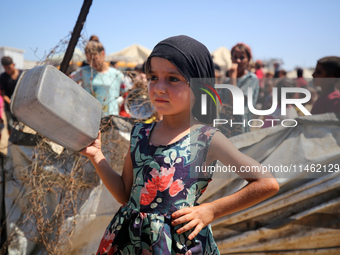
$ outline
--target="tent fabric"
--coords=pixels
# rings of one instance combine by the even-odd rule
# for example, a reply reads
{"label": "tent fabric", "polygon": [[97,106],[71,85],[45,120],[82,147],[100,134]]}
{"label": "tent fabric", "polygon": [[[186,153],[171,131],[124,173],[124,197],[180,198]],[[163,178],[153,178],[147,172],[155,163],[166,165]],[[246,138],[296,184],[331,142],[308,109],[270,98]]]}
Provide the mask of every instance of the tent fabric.
{"label": "tent fabric", "polygon": [[120,61],[132,63],[136,64],[142,64],[144,63],[151,52],[151,50],[143,46],[136,44],[134,44],[117,52],[110,54],[106,56],[107,61]]}
{"label": "tent fabric", "polygon": [[[84,52],[78,48],[75,48],[75,49],[72,56],[71,61],[74,63],[80,63],[87,60],[86,56]],[[48,59],[48,63],[56,66],[60,65],[64,57],[65,53],[64,52],[62,53],[53,55]]]}
{"label": "tent fabric", "polygon": [[[297,167],[298,171],[282,172],[273,172],[280,185],[280,192],[271,198],[245,210],[222,217],[212,223],[213,233],[222,254],[310,254],[340,254],[340,247],[340,224],[340,171],[336,170],[340,163],[340,115],[332,114],[324,114],[297,118],[298,126],[290,128],[277,126],[236,136],[230,139],[242,152],[256,159],[263,165],[279,165]],[[34,222],[21,223],[20,218],[25,212],[29,190],[21,180],[23,170],[29,168],[37,157],[34,146],[13,145],[8,148],[9,152],[7,162],[2,170],[6,172],[5,188],[5,193],[7,224],[7,233],[12,236],[9,254],[43,254],[45,249],[28,238],[30,232],[35,229]],[[71,237],[59,248],[72,255],[94,254],[107,225],[120,205],[113,198],[100,181],[95,181],[87,189],[82,200],[77,196],[74,201],[79,204],[76,215],[66,215],[63,226],[66,230],[75,223]],[[133,124],[125,119],[112,116],[103,132],[103,136],[105,155],[115,169],[121,169],[129,143],[127,138]],[[232,173],[216,174],[200,200],[202,204],[233,193],[246,185],[245,181]],[[49,165],[44,166],[40,171],[47,171],[56,176],[62,174],[65,178],[73,172],[66,169],[71,166],[60,163],[69,156],[72,162],[78,162],[76,155],[64,152],[60,155],[49,158]],[[58,198],[52,193],[46,195],[47,211],[46,218],[50,217],[58,206]],[[90,164],[85,164],[86,172],[93,180],[93,169]],[[322,170],[319,174],[315,168],[319,163]],[[307,165],[309,171],[304,170]],[[314,163],[314,171],[311,170]]]}
{"label": "tent fabric", "polygon": [[230,50],[229,50],[225,47],[219,47],[219,48],[212,52],[211,54],[213,58],[214,63],[218,64],[222,69],[227,70],[231,68],[231,63],[232,65],[231,59],[231,55]]}

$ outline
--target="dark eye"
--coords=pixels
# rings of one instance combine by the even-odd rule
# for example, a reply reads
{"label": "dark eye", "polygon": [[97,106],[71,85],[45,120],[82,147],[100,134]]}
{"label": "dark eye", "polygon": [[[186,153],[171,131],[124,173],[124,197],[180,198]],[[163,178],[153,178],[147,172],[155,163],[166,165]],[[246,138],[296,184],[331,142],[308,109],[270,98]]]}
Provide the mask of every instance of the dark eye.
{"label": "dark eye", "polygon": [[151,75],[148,77],[146,78],[150,81],[154,81],[157,80],[157,76],[153,75]]}
{"label": "dark eye", "polygon": [[181,81],[176,77],[171,76],[170,78],[169,76],[169,81],[172,82],[176,82]]}

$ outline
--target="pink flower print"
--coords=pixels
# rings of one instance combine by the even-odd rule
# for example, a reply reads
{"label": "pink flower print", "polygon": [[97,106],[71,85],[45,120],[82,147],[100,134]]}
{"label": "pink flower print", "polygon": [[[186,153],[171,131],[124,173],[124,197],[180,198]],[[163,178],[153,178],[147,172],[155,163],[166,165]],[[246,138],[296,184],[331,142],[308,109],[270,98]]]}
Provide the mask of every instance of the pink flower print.
{"label": "pink flower print", "polygon": [[169,189],[169,192],[170,196],[174,197],[175,196],[181,191],[184,189],[184,185],[183,181],[178,179],[179,180],[174,181],[171,185]]}
{"label": "pink flower print", "polygon": [[150,126],[149,128],[147,128],[145,129],[146,135],[148,138],[151,128]]}
{"label": "pink flower print", "polygon": [[204,132],[204,136],[205,135],[209,138],[213,132],[213,129],[208,129],[208,130]]}
{"label": "pink flower print", "polygon": [[141,212],[139,213],[141,218],[144,219],[147,217],[147,213]]}
{"label": "pink flower print", "polygon": [[175,170],[174,166],[168,169],[161,167],[161,172],[159,177],[156,177],[156,179],[158,183],[158,190],[162,192],[167,189],[169,188],[173,181],[173,177]]}
{"label": "pink flower print", "polygon": [[107,230],[106,230],[104,235],[99,246],[98,250],[99,254],[103,254],[107,252],[111,249],[113,239],[115,238],[115,234],[113,233],[111,233]]}

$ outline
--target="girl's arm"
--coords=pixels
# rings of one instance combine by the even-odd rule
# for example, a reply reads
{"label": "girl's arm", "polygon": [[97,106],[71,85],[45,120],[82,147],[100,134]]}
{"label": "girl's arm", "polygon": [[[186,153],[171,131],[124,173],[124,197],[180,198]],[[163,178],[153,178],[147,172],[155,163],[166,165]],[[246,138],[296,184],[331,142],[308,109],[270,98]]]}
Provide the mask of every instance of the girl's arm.
{"label": "girl's arm", "polygon": [[231,67],[228,71],[228,74],[230,79],[229,83],[235,86],[237,86],[237,72],[238,64],[236,63],[232,63]]}
{"label": "girl's arm", "polygon": [[[188,222],[187,224],[178,230],[178,234],[193,229],[193,232],[189,235],[189,239],[194,238],[202,228],[206,226],[219,217],[233,213],[249,207],[256,204],[273,195],[279,190],[279,186],[275,178],[269,173],[246,173],[238,172],[239,175],[249,182],[244,188],[233,194],[219,199],[209,203],[202,204],[198,206],[182,209],[177,211],[172,214],[173,219],[173,225],[177,225],[183,223]],[[261,166],[257,161],[242,153],[222,134],[220,132],[216,132],[212,139],[207,159],[210,161],[216,159],[227,165],[236,166],[239,171],[242,166]]]}
{"label": "girl's arm", "polygon": [[98,138],[90,145],[80,152],[83,155],[88,157],[95,168],[101,179],[106,187],[119,203],[123,204],[128,202],[132,185],[133,179],[133,169],[132,162],[130,154],[130,148],[127,154],[124,165],[122,175],[120,175],[115,171],[111,167],[107,161],[101,150],[101,136],[99,132]]}

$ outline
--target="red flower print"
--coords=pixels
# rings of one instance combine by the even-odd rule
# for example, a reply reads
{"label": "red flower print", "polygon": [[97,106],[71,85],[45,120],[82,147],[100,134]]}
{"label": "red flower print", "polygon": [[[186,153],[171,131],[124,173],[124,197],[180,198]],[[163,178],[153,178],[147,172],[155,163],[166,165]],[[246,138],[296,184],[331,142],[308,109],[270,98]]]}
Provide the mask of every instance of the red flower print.
{"label": "red flower print", "polygon": [[142,253],[141,255],[151,255],[153,254],[149,251],[145,249],[144,250],[143,248]]}
{"label": "red flower print", "polygon": [[148,180],[148,181],[141,190],[141,192],[140,203],[143,205],[147,205],[151,203],[153,201],[157,194],[157,188],[155,184],[152,180]]}
{"label": "red flower print", "polygon": [[107,254],[108,255],[113,255],[118,249],[116,245],[112,247]]}
{"label": "red flower print", "polygon": [[170,196],[174,197],[175,196],[181,191],[185,188],[184,187],[183,181],[178,179],[179,180],[174,181],[171,185],[169,191]]}
{"label": "red flower print", "polygon": [[115,234],[114,233],[110,233],[108,232],[110,231],[106,230],[104,235],[99,246],[98,250],[99,254],[103,254],[107,252],[111,249],[113,239],[115,238]]}
{"label": "red flower print", "polygon": [[169,188],[173,181],[173,177],[175,170],[174,166],[168,169],[163,167],[161,167],[161,171],[160,172],[155,169],[153,169],[150,173],[152,177],[152,179],[147,182],[145,182],[144,186],[141,190],[140,204],[144,205],[148,205],[154,200],[156,196],[158,191],[162,192]]}

